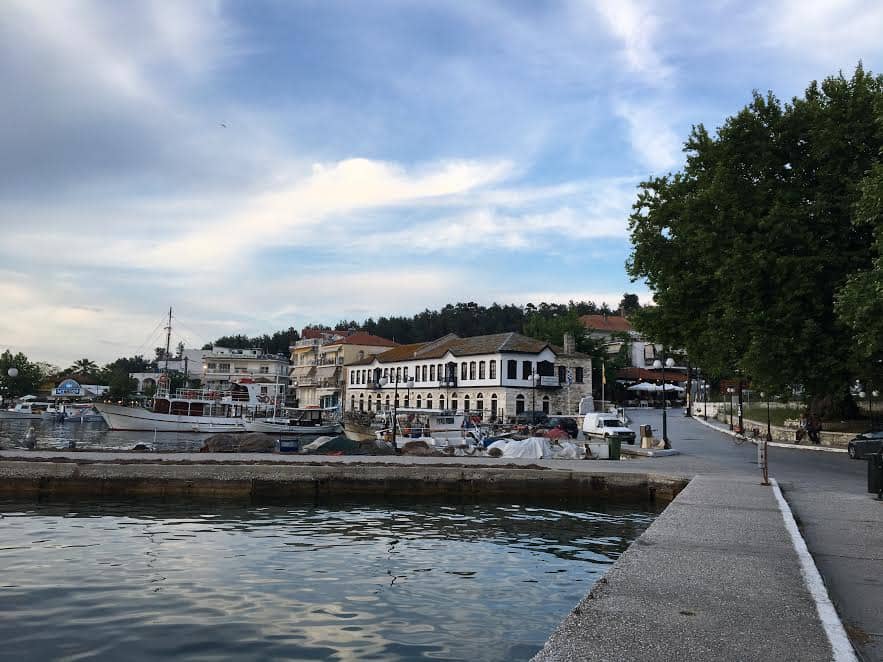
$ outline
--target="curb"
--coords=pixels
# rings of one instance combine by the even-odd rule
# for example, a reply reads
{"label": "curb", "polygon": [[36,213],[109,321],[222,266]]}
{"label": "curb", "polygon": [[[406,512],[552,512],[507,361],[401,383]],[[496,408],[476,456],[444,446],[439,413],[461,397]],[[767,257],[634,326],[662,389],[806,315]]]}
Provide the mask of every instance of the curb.
{"label": "curb", "polygon": [[[796,444],[790,444],[779,442],[767,442],[767,445],[773,447],[797,450],[818,452],[841,453],[847,453],[847,449],[836,448],[821,446],[808,446]],[[756,445],[758,440],[748,438],[734,431],[722,428],[694,416],[693,420],[705,426],[725,434],[748,441]]]}
{"label": "curb", "polygon": [[792,512],[775,478],[770,479],[777,503],[801,566],[801,573],[815,604],[820,621],[831,646],[833,655],[832,659],[836,662],[859,662],[847,635],[841,619],[831,601],[827,589],[796,522]]}

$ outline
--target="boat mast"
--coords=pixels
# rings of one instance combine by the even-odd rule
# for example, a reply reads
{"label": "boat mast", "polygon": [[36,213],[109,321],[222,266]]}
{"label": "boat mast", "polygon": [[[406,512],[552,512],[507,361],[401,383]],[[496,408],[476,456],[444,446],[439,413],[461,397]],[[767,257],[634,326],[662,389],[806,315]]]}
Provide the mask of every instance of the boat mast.
{"label": "boat mast", "polygon": [[168,371],[168,361],[170,349],[171,320],[172,318],[172,306],[169,310],[168,325],[164,328],[167,332],[166,344],[165,351],[165,364],[164,371],[167,375]]}

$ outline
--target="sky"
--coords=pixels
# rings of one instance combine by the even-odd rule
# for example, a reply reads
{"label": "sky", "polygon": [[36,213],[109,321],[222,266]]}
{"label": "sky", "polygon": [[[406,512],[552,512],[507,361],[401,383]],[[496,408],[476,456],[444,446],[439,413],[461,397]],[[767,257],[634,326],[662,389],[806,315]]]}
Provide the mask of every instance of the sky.
{"label": "sky", "polygon": [[597,0],[415,1],[253,0],[249,1],[3,0],[0,13],[0,347],[64,367],[83,357],[102,363],[138,353],[153,356],[170,305],[174,309],[173,340],[194,348],[233,332],[254,335],[307,324],[415,313],[461,301],[515,303],[590,300],[615,306],[626,291],[652,302],[645,283],[630,281],[624,266],[630,252],[627,221],[640,181],[680,169],[683,143],[695,123],[714,129],[751,99],[752,90],[773,91],[783,100],[802,93],[809,81],[852,69],[860,59],[874,73],[883,71],[883,4],[876,0],[667,1]]}

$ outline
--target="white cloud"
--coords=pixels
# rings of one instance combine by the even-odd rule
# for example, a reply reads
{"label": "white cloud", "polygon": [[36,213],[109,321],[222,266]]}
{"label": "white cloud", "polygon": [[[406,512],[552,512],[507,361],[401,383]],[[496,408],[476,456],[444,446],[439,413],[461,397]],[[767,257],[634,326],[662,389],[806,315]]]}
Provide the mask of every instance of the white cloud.
{"label": "white cloud", "polygon": [[666,111],[661,105],[648,101],[643,103],[619,101],[615,106],[615,112],[627,123],[629,140],[633,150],[643,165],[656,172],[670,170],[680,162],[681,145],[682,141],[671,127],[671,113]]}
{"label": "white cloud", "polygon": [[612,34],[620,40],[622,45],[621,55],[628,69],[654,84],[659,84],[671,75],[671,70],[664,62],[655,45],[660,20],[645,4],[631,0],[596,0],[596,7]]}

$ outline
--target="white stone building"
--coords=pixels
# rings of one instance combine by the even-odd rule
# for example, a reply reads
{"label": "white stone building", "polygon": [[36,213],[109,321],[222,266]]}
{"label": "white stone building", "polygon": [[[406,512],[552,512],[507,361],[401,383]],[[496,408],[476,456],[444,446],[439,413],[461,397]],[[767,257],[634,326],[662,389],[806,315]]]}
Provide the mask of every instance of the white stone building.
{"label": "white stone building", "polygon": [[398,399],[398,406],[473,412],[487,420],[508,419],[526,410],[540,410],[550,414],[577,414],[580,398],[591,394],[591,358],[568,348],[568,352],[544,342],[514,332],[464,338],[451,334],[431,342],[402,345],[380,354],[366,357],[346,367],[344,405],[347,410],[366,411],[391,410]]}
{"label": "white stone building", "polygon": [[277,393],[283,400],[288,389],[289,375],[289,358],[285,355],[267,355],[260,348],[237,349],[215,346],[203,357],[202,388],[217,390],[227,390],[233,382],[239,383],[249,379],[255,382],[268,384],[261,388],[261,393],[274,397]]}

